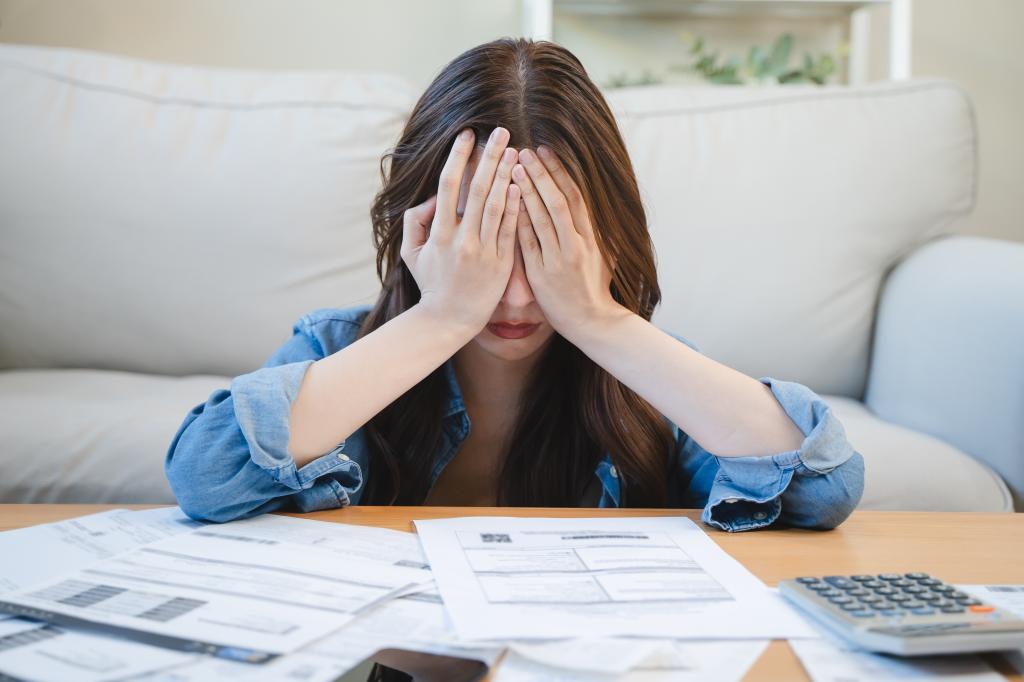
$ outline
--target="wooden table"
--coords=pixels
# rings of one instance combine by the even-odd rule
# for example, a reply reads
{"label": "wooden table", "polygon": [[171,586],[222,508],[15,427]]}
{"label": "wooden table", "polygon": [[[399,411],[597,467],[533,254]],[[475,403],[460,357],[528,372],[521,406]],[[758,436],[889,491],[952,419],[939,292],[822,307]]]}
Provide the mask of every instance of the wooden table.
{"label": "wooden table", "polygon": [[[726,533],[702,526],[716,543],[769,585],[793,576],[810,575],[926,571],[949,583],[996,584],[1024,584],[1024,514],[901,512],[858,511],[836,530],[826,532],[789,529],[772,529],[741,533]],[[376,507],[362,506],[293,516],[318,520],[376,526],[412,532],[412,520],[477,515],[574,517],[685,515],[700,524],[697,510],[410,507]],[[0,505],[0,531],[65,519],[118,507],[147,508],[156,505]],[[809,680],[805,672],[786,641],[774,641],[748,673],[745,680]],[[1002,656],[994,653],[985,658],[1008,679],[1024,682]]]}

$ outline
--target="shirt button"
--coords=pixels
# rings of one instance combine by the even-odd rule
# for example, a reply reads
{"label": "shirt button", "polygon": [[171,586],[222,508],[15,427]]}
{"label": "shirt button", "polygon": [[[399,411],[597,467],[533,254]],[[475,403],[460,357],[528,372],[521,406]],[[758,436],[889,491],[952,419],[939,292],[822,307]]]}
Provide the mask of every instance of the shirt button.
{"label": "shirt button", "polygon": [[618,473],[616,468],[613,464],[609,469],[609,474],[614,478],[618,478]]}
{"label": "shirt button", "polygon": [[344,461],[349,461],[350,459],[347,455],[343,453],[339,453],[337,456],[339,460]]}
{"label": "shirt button", "polygon": [[753,517],[757,520],[763,520],[767,517],[767,513],[762,511],[758,511],[753,514]]}

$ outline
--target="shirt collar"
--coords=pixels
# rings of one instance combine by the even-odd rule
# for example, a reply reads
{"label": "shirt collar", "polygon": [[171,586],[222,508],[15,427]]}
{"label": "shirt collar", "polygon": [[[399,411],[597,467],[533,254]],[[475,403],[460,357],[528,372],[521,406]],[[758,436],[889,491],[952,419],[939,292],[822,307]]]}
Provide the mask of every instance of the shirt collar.
{"label": "shirt collar", "polygon": [[462,396],[462,393],[457,380],[454,367],[454,355],[444,363],[444,372],[448,388],[448,403],[444,417],[450,417],[466,410]]}

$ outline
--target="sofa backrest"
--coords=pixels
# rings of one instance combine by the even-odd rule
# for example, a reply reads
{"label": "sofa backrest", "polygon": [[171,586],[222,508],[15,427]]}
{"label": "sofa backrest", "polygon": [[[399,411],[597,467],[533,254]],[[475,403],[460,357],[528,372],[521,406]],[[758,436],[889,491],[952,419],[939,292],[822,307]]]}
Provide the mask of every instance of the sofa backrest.
{"label": "sofa backrest", "polygon": [[953,222],[973,209],[976,167],[976,134],[970,102],[961,89],[949,82],[919,80],[858,87],[687,88],[659,86],[613,91],[609,94],[638,175],[659,260],[659,278],[665,302],[653,320],[692,339],[706,354],[754,377],[771,376],[801,382],[820,392],[860,398],[864,392],[876,301],[885,276],[898,261],[927,241],[954,228]]}
{"label": "sofa backrest", "polygon": [[408,83],[389,75],[301,72],[280,73],[174,66],[72,50],[0,46],[0,353],[0,367],[94,367],[178,375],[208,373],[234,376],[259,366],[290,333],[292,323],[314,307],[372,301],[379,288],[374,269],[369,204],[380,185],[380,157],[397,138],[416,97]]}
{"label": "sofa backrest", "polygon": [[[0,367],[93,367],[172,374],[238,374],[256,367],[289,335],[291,322],[312,308],[370,302],[377,290],[368,205],[379,187],[379,157],[393,144],[419,92],[398,77],[379,74],[249,71],[176,66],[67,49],[0,46]],[[942,81],[916,81],[859,88],[689,88],[662,86],[608,91],[634,162],[656,246],[664,298],[654,322],[694,340],[708,355],[750,374],[800,381],[819,391],[859,397],[863,391],[875,301],[884,276],[903,256],[938,234],[974,205],[975,135],[970,104],[957,87]]]}

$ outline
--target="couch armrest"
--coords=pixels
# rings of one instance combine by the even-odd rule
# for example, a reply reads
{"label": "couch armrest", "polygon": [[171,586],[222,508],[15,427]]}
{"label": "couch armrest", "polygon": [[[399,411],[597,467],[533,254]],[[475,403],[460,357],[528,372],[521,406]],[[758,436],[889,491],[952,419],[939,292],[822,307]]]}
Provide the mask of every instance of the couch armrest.
{"label": "couch armrest", "polygon": [[1016,509],[1024,509],[1024,243],[984,238],[954,236],[934,240],[914,252],[891,272],[884,286],[877,314],[865,404],[882,419],[939,437],[991,466],[1006,482],[1014,495]]}

